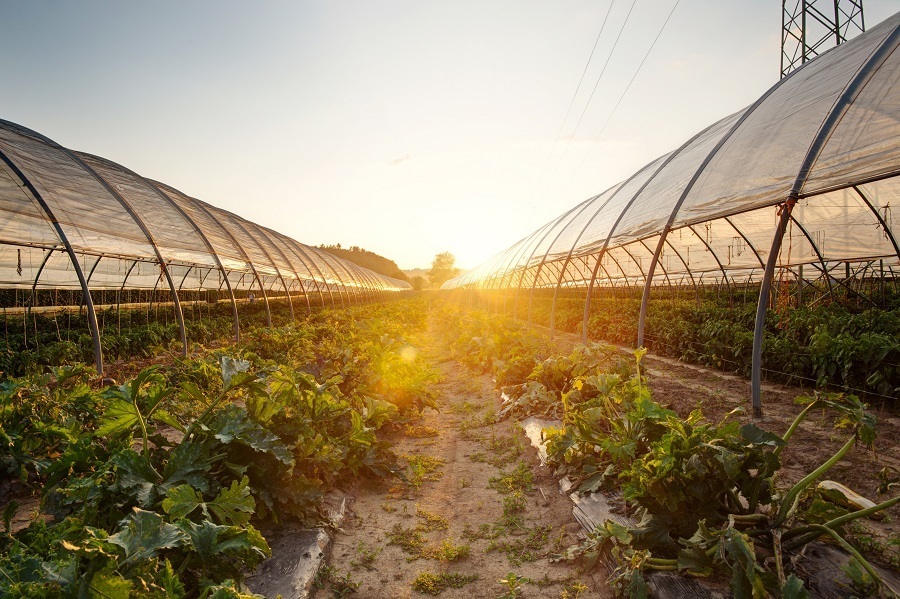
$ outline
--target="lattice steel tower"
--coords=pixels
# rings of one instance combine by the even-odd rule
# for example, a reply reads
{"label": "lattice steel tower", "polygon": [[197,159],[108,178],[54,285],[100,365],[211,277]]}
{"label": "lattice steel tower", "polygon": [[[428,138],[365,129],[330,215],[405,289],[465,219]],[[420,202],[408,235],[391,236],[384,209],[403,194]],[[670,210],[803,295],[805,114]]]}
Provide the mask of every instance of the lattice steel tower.
{"label": "lattice steel tower", "polygon": [[783,14],[781,65],[781,77],[828,49],[844,42],[865,30],[863,11],[863,0],[782,0]]}

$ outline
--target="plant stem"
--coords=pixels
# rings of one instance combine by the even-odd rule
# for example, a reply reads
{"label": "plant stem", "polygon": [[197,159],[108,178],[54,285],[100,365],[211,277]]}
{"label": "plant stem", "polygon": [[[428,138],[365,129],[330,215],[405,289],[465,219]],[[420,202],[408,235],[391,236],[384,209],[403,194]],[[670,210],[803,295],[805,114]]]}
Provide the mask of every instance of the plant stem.
{"label": "plant stem", "polygon": [[804,489],[841,459],[853,446],[856,440],[854,435],[832,457],[809,474],[791,488],[787,493],[781,503],[781,507],[776,517],[771,526],[774,528],[780,526],[786,519],[800,493]]}
{"label": "plant stem", "polygon": [[145,458],[149,461],[149,447],[148,434],[146,424],[138,406],[137,399],[136,397],[133,402],[140,426],[141,427],[143,442],[142,452]]}
{"label": "plant stem", "polygon": [[750,514],[733,514],[730,516],[734,521],[739,522],[750,522],[765,521],[767,518],[766,514],[752,513]]}
{"label": "plant stem", "polygon": [[217,397],[195,421],[190,425],[185,433],[182,443],[183,443],[189,439],[195,428],[198,424],[203,422],[204,420],[221,401],[226,397],[228,390],[225,390],[217,396]]}
{"label": "plant stem", "polygon": [[[874,513],[887,509],[900,502],[900,495],[880,504],[871,507],[846,514],[825,523],[824,526],[831,529],[835,529],[849,521],[868,516]],[[782,538],[785,540],[789,540],[799,536],[802,537],[787,546],[792,549],[807,544],[822,534],[819,532],[815,532],[814,526],[802,526],[791,529],[785,532]]]}
{"label": "plant stem", "polygon": [[779,531],[775,531],[772,536],[772,548],[775,561],[775,566],[777,578],[778,578],[779,586],[783,587],[785,582],[782,558],[782,536]]}
{"label": "plant stem", "polygon": [[648,563],[644,566],[647,570],[660,571],[677,571],[677,565],[661,565],[657,566],[650,563]]}
{"label": "plant stem", "polygon": [[859,553],[856,549],[845,540],[835,531],[823,525],[809,525],[813,528],[820,532],[820,534],[827,534],[843,549],[849,553],[856,559],[857,559],[873,579],[878,584],[887,588],[896,596],[897,592],[883,581],[882,579],[874,569]]}
{"label": "plant stem", "polygon": [[[797,428],[802,420],[804,420],[809,412],[816,407],[819,402],[814,400],[796,417],[788,429],[782,437],[782,439],[786,444]],[[774,453],[776,456],[780,454],[783,449],[786,445],[775,448]]]}
{"label": "plant stem", "polygon": [[647,559],[646,563],[659,566],[664,566],[677,565],[677,559],[653,558],[652,557]]}

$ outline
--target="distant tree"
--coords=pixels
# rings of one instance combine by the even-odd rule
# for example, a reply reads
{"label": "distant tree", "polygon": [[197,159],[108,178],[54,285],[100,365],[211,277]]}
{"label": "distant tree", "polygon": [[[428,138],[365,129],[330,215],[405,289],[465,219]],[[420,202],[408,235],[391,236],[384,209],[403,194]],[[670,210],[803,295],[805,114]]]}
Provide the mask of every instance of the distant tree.
{"label": "distant tree", "polygon": [[416,275],[411,278],[410,282],[412,286],[415,291],[421,291],[424,287],[426,282],[424,277]]}
{"label": "distant tree", "polygon": [[435,256],[429,274],[429,280],[433,288],[438,288],[446,281],[454,277],[459,273],[460,269],[455,267],[455,256],[449,252],[441,252]]}

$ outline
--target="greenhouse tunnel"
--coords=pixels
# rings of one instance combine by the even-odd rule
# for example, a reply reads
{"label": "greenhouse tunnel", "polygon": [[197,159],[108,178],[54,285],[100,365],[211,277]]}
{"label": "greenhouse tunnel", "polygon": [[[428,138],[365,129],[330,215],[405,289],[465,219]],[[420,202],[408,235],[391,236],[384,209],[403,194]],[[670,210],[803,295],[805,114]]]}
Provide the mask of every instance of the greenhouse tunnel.
{"label": "greenhouse tunnel", "polygon": [[705,294],[752,294],[757,304],[752,353],[751,392],[755,415],[760,415],[763,330],[768,307],[826,301],[839,293],[874,301],[859,291],[897,284],[900,233],[891,218],[900,192],[900,13],[863,34],[813,59],[780,80],[752,105],[705,128],[675,150],[660,156],[625,180],[579,204],[473,270],[447,282],[443,288],[465,291],[470,300],[501,306],[530,321],[541,307],[548,311],[551,334],[558,326],[564,300],[581,305],[580,330],[586,341],[590,317],[600,295],[641,298],[634,341],[639,348],[645,344],[648,303],[679,295],[699,299]]}
{"label": "greenhouse tunnel", "polygon": [[75,309],[86,314],[97,371],[103,372],[102,332],[96,315],[103,305],[119,312],[123,306],[169,307],[178,326],[183,354],[187,354],[188,341],[184,319],[185,305],[215,304],[220,300],[230,303],[236,340],[240,338],[240,308],[259,301],[265,308],[266,323],[272,325],[270,302],[285,301],[291,318],[317,307],[335,307],[380,300],[410,289],[409,283],[376,273],[182,193],[169,185],[151,180],[106,159],[62,147],[45,136],[11,122],[0,120],[0,217],[3,231],[0,246],[0,279],[4,316],[21,314],[26,332],[33,313]]}

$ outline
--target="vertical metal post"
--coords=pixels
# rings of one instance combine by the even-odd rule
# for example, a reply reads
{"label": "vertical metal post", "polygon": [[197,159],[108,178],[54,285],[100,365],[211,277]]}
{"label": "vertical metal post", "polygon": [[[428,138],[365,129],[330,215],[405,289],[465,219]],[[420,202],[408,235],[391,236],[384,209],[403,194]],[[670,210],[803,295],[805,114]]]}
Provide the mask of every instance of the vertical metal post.
{"label": "vertical metal post", "polygon": [[[300,275],[294,263],[288,257],[281,245],[282,241],[277,233],[266,228],[256,225],[256,228],[263,232],[269,242],[276,250],[282,258],[290,267],[296,278],[298,285],[303,293],[304,299],[307,304],[308,313],[311,313],[311,306],[307,291],[303,284],[303,279]],[[293,310],[292,312],[292,320],[293,318]],[[297,258],[296,253],[294,258]],[[300,260],[302,264],[304,262]]]}
{"label": "vertical metal post", "polygon": [[93,340],[95,363],[98,374],[103,374],[103,362],[99,328],[93,303],[88,285],[75,253],[61,225],[44,199],[32,183],[1,149],[0,157],[9,167],[29,190],[44,212],[64,246],[71,261],[85,300],[89,329]]}
{"label": "vertical metal post", "polygon": [[158,262],[161,272],[161,276],[165,278],[173,297],[173,304],[177,323],[182,344],[182,356],[188,356],[188,346],[186,336],[186,331],[181,304],[167,265],[152,234],[140,216],[122,194],[112,187],[94,168],[90,166],[77,154],[52,142],[59,149],[63,151],[75,161],[102,185],[125,210],[143,233],[153,250]]}
{"label": "vertical metal post", "polygon": [[199,200],[193,198],[189,198],[191,202],[208,216],[212,221],[216,223],[231,241],[249,266],[260,289],[264,299],[266,311],[268,327],[272,327],[271,312],[266,291],[261,279],[247,253],[234,236],[221,222],[205,204]]}
{"label": "vertical metal post", "polygon": [[[305,257],[318,274],[332,304],[332,308],[337,307],[332,290],[328,286],[327,281],[323,272],[319,267],[314,257],[305,251],[303,245],[291,238],[289,244],[286,240],[286,244],[297,257],[299,251],[301,262],[307,263],[302,259]],[[326,307],[326,303],[318,280],[316,280],[312,270],[307,264],[307,268],[312,276],[317,291],[319,295],[322,309]]]}
{"label": "vertical metal post", "polygon": [[[272,257],[259,240],[251,234],[249,230],[245,227],[238,216],[229,214],[232,218],[231,219],[257,246],[261,250],[263,254],[269,261],[276,272],[276,274],[281,281],[288,299],[290,316],[292,321],[296,320],[289,290],[283,275]],[[271,319],[268,324],[271,326]]]}
{"label": "vertical metal post", "polygon": [[[178,212],[191,226],[203,242],[209,252],[222,276],[230,297],[232,307],[235,341],[240,342],[240,325],[236,299],[228,277],[228,273],[225,269],[214,247],[198,223],[174,200],[159,187],[164,184],[154,182],[134,174],[164,201]],[[186,198],[187,196],[171,187],[165,186]]]}
{"label": "vertical metal post", "polygon": [[771,284],[779,257],[783,237],[790,219],[791,212],[796,202],[796,198],[789,198],[786,202],[780,205],[780,216],[766,264],[761,285],[756,315],[753,341],[751,375],[751,398],[754,416],[758,418],[762,416],[761,399],[761,365],[766,313],[768,307]]}

